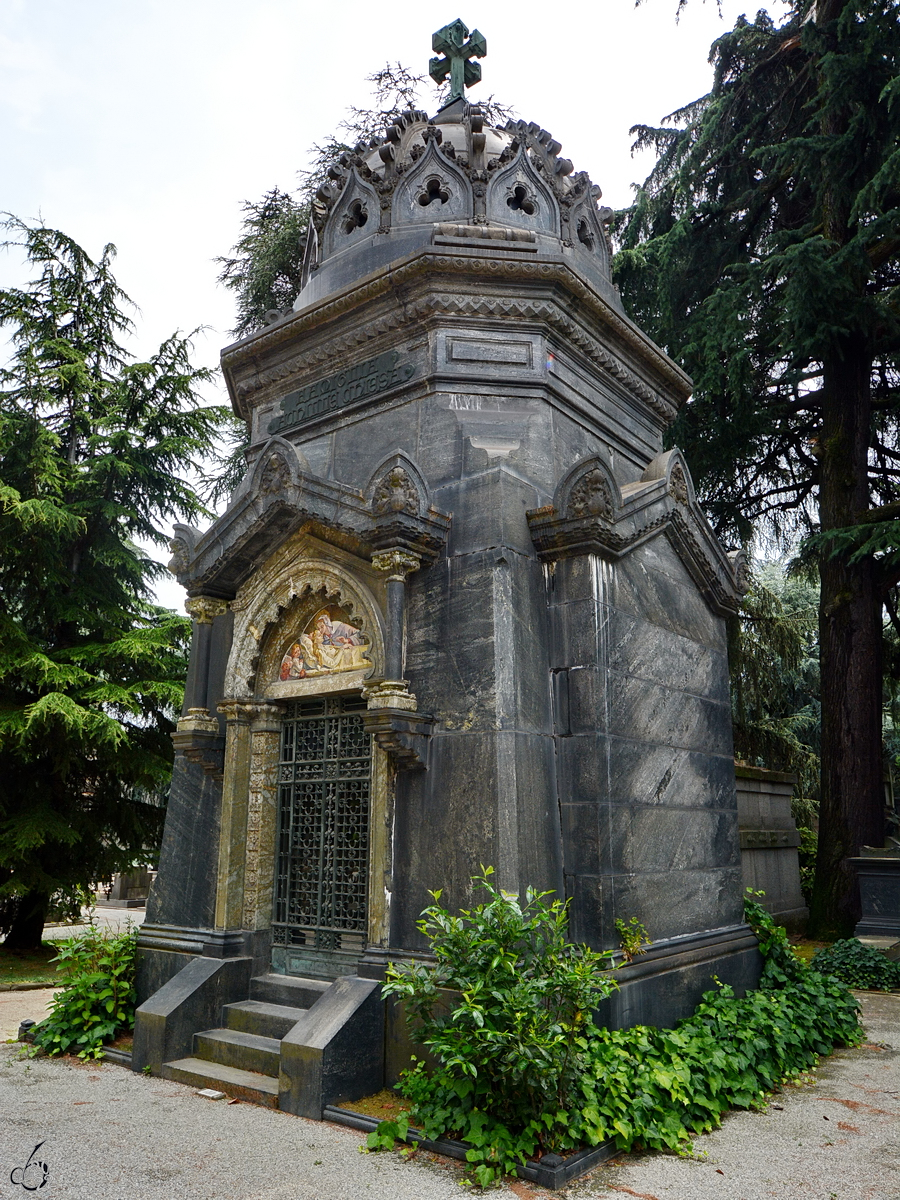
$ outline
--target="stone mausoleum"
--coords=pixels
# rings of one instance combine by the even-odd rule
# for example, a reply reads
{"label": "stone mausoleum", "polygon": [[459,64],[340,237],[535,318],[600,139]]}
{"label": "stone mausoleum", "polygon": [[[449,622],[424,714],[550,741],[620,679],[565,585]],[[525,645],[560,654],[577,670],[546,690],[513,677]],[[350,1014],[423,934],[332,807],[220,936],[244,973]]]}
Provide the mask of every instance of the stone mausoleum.
{"label": "stone mausoleum", "polygon": [[379,994],[386,966],[427,952],[415,923],[435,887],[450,908],[470,905],[479,864],[492,864],[504,890],[549,889],[570,900],[571,938],[604,949],[618,946],[615,919],[639,918],[653,942],[621,975],[622,988],[603,1014],[616,1024],[670,1023],[689,1011],[715,975],[741,989],[758,978],[756,940],[744,924],[724,619],[737,605],[744,567],[721,548],[696,502],[687,462],[662,439],[692,386],[685,374],[627,318],[610,275],[609,211],[546,130],[520,120],[495,128],[465,95],[486,45],[457,21],[435,35],[434,75],[451,74],[451,101],[435,115],[409,110],[379,138],[342,156],[316,195],[299,296],[263,330],[223,350],[222,366],[234,409],[248,428],[247,472],[224,514],[206,531],[177,525],[170,568],[187,589],[195,633],[160,866],[140,938],[140,997],[133,1065],[318,1117],[327,1103],[353,1100],[395,1078],[407,1053],[398,1016]]}

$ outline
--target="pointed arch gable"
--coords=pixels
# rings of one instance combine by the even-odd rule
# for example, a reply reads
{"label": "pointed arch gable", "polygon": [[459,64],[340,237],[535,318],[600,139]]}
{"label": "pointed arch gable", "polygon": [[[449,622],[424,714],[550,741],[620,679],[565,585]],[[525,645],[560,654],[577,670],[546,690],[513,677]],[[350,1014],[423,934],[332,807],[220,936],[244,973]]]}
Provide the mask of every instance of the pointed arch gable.
{"label": "pointed arch gable", "polygon": [[432,139],[415,164],[404,175],[394,194],[392,209],[392,222],[394,226],[452,221],[468,221],[472,219],[474,199],[471,183],[463,171],[439,150],[436,139]]}

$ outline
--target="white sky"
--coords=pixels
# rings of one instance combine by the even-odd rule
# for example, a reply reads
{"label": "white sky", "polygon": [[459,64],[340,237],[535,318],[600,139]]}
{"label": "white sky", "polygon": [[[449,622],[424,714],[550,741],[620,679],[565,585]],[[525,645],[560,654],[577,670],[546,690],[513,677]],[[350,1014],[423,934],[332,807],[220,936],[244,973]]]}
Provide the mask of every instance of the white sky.
{"label": "white sky", "polygon": [[[0,0],[0,209],[61,228],[94,256],[108,240],[118,246],[117,279],[140,308],[135,351],[147,355],[172,331],[208,327],[197,343],[197,360],[214,365],[234,320],[231,296],[216,283],[215,256],[227,253],[239,234],[241,200],[258,198],[274,185],[290,190],[312,144],[335,130],[349,104],[371,106],[366,76],[389,60],[426,73],[433,31],[459,16],[488,39],[483,82],[468,93],[473,100],[492,92],[525,119],[549,129],[578,170],[587,170],[614,209],[629,203],[631,183],[646,176],[651,161],[631,159],[629,129],[635,123],[658,124],[664,115],[705,93],[710,85],[709,46],[743,11],[751,18],[760,4],[723,0],[721,20],[713,0],[691,0],[677,24],[675,0],[597,0],[560,9],[532,0],[480,0],[470,8],[448,8],[445,0],[385,9],[357,0],[315,4],[294,0]],[[0,286],[24,282],[17,256],[0,256]],[[184,591],[173,582],[161,601],[180,608]],[[779,20],[785,5],[775,0],[765,6]]]}

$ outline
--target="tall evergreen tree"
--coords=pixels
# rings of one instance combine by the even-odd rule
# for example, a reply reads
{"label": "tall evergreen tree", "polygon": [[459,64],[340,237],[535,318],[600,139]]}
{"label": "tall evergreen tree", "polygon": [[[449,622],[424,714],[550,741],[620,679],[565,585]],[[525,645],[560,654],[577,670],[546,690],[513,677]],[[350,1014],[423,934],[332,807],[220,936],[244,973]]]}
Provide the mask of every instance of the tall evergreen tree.
{"label": "tall evergreen tree", "polygon": [[819,559],[822,740],[819,855],[812,918],[816,930],[850,930],[858,916],[858,897],[849,860],[865,844],[881,845],[884,837],[882,774],[882,606],[900,577],[900,443],[900,9],[896,0],[795,0],[787,20],[779,27],[762,11],[752,23],[743,19],[713,45],[714,81],[710,94],[672,116],[669,129],[636,128],[639,145],[657,150],[658,164],[619,225],[618,280],[631,313],[693,374],[697,392],[673,432],[695,466],[702,496],[720,531],[746,538],[754,524],[814,534]]}
{"label": "tall evergreen tree", "polygon": [[191,365],[189,340],[173,335],[148,362],[135,362],[119,342],[131,329],[126,297],[112,275],[113,246],[107,246],[96,263],[64,233],[10,218],[5,224],[36,274],[27,287],[0,290],[0,323],[9,335],[8,357],[0,373],[0,929],[9,948],[39,945],[48,903],[54,894],[68,895],[129,865],[161,832],[159,797],[166,787],[172,759],[171,732],[181,702],[189,629],[187,620],[151,602],[152,582],[163,569],[135,544],[166,542],[161,525],[172,518],[191,519],[203,511],[185,473],[196,468],[221,420],[221,409],[199,407],[197,388],[209,373]]}

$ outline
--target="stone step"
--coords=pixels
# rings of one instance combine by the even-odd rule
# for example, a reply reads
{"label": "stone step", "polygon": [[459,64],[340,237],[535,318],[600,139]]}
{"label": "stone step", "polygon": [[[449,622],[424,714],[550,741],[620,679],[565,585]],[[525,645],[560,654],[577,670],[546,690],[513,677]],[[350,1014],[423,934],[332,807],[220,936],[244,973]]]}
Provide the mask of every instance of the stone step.
{"label": "stone step", "polygon": [[282,1006],[305,1008],[311,1007],[330,986],[332,981],[269,973],[251,979],[250,994],[251,999]]}
{"label": "stone step", "polygon": [[224,1023],[227,1028],[271,1038],[282,1039],[305,1014],[308,1009],[269,1003],[258,1000],[249,1000],[225,1005],[223,1009]]}
{"label": "stone step", "polygon": [[280,1055],[280,1039],[252,1034],[233,1029],[220,1028],[196,1033],[193,1040],[194,1057],[247,1071],[258,1072],[278,1078]]}
{"label": "stone step", "polygon": [[231,1097],[274,1108],[278,1108],[278,1079],[263,1074],[239,1069],[203,1059],[189,1057],[163,1064],[160,1073],[163,1078],[200,1088],[210,1088],[221,1091]]}

